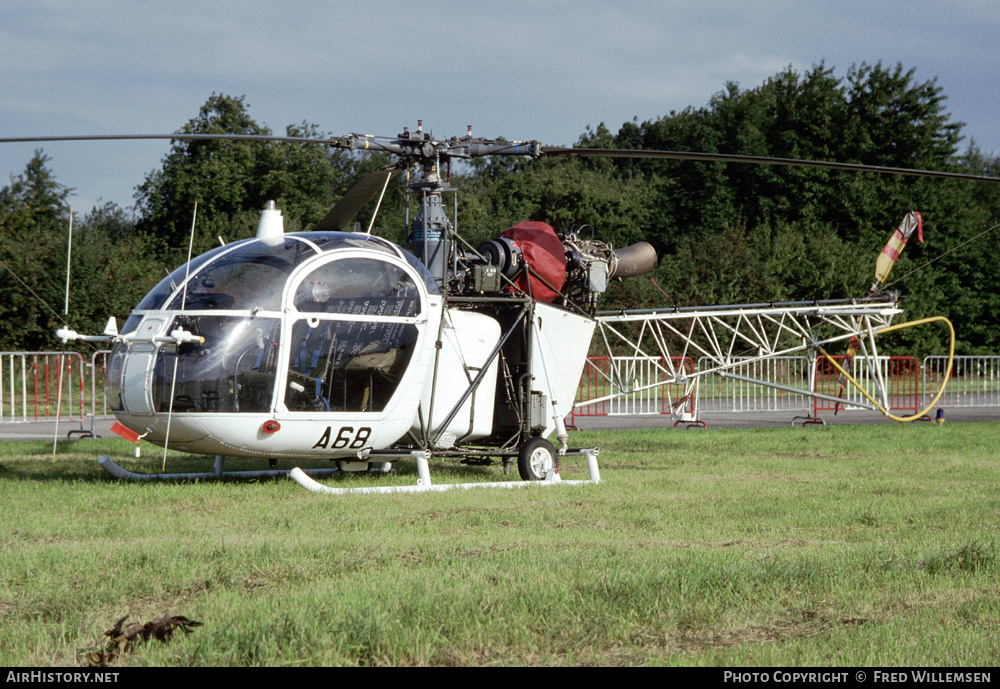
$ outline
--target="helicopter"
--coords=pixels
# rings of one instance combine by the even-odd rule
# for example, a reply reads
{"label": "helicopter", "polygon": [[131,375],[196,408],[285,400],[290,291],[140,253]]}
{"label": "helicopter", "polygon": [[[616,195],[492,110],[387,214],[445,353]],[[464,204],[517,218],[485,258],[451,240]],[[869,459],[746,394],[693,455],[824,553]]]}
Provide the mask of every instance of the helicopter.
{"label": "helicopter", "polygon": [[[429,489],[428,458],[454,458],[472,466],[501,462],[506,474],[515,466],[524,482],[558,483],[560,458],[586,455],[592,481],[599,481],[595,448],[569,448],[565,418],[574,407],[596,401],[574,399],[595,333],[610,353],[646,359],[663,375],[657,382],[640,384],[621,366],[604,373],[614,396],[633,395],[645,386],[672,384],[683,389],[672,408],[693,397],[699,380],[713,373],[772,387],[774,383],[742,374],[748,349],[757,361],[802,352],[829,360],[851,384],[859,385],[826,351],[834,344],[856,343],[874,371],[877,390],[863,405],[892,417],[876,365],[875,335],[942,319],[951,328],[944,318],[893,325],[901,311],[898,295],[879,289],[888,267],[865,296],[838,300],[599,312],[596,303],[611,281],[642,275],[656,267],[656,251],[646,241],[618,249],[574,230],[560,235],[544,222],[524,221],[474,248],[457,233],[444,209],[442,194],[454,191],[441,171],[455,161],[490,156],[554,156],[623,157],[798,166],[997,181],[990,177],[832,162],[686,152],[548,147],[536,141],[507,142],[471,137],[436,139],[418,123],[417,131],[384,138],[355,134],[329,139],[215,134],[49,137],[3,141],[146,139],[261,139],[320,144],[356,151],[376,151],[396,156],[398,165],[371,173],[341,199],[312,231],[285,233],[281,211],[271,202],[262,210],[256,236],[217,247],[172,271],[137,305],[120,330],[112,318],[102,336],[83,336],[67,327],[56,333],[63,340],[111,341],[105,389],[121,435],[186,452],[218,457],[214,476],[220,476],[223,457],[334,461],[339,471],[388,470],[398,459],[416,458],[422,487]],[[406,190],[419,206],[400,247],[353,223],[360,209],[407,170]],[[713,365],[696,372],[677,364],[696,351]],[[102,457],[102,466],[115,476],[143,479]],[[296,468],[293,478],[314,491],[320,488]],[[910,213],[900,225],[910,227],[920,216]],[[811,388],[788,391],[822,397]]]}

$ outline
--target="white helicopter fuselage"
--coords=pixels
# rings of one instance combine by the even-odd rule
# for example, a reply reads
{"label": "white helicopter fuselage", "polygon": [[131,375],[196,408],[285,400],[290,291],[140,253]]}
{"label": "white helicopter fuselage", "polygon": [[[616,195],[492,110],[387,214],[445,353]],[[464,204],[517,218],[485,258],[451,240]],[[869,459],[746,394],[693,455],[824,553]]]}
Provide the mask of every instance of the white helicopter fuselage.
{"label": "white helicopter fuselage", "polygon": [[[559,427],[570,411],[594,327],[594,319],[551,305],[527,300],[497,312],[468,303],[449,304],[425,266],[411,254],[382,239],[356,233],[310,232],[244,240],[217,248],[198,257],[166,278],[134,309],[108,359],[107,396],[118,421],[149,442],[192,453],[266,458],[323,458],[367,463],[397,445],[445,450],[484,439],[497,432],[495,406],[501,397],[508,406],[524,391],[534,405],[529,419],[512,420],[499,409],[501,434],[513,434],[530,423],[532,434],[544,437]],[[498,355],[514,331],[519,332],[525,358]]]}

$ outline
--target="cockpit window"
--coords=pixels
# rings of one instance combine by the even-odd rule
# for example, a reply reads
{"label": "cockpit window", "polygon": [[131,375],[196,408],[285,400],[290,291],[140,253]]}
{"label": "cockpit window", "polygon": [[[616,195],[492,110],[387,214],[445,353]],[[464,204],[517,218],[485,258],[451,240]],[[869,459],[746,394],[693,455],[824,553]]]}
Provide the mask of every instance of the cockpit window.
{"label": "cockpit window", "polygon": [[343,314],[412,317],[420,312],[420,297],[418,289],[410,275],[400,267],[386,261],[364,258],[349,258],[329,262],[312,271],[298,286],[294,299],[294,307],[301,312],[314,312]]}
{"label": "cockpit window", "polygon": [[[158,283],[156,287],[138,304],[135,310],[152,310],[161,309],[166,301],[175,290],[183,284],[189,273],[188,264],[183,264]],[[228,248],[220,246],[193,259],[190,263],[190,272],[196,272],[198,268]]]}
{"label": "cockpit window", "polygon": [[416,325],[389,322],[326,320],[300,319],[292,326],[290,358],[285,400],[288,411],[350,411],[375,412],[383,410],[395,391],[411,359],[419,335]]}
{"label": "cockpit window", "polygon": [[[192,342],[160,349],[155,367],[152,390],[155,411],[165,413],[171,410],[178,413],[247,412],[267,412],[270,408],[275,379],[280,331],[278,319],[219,316],[190,316],[182,315],[173,320],[170,330],[181,328],[203,338],[204,343]],[[174,396],[171,406],[171,391]]]}
{"label": "cockpit window", "polygon": [[281,294],[286,280],[291,271],[301,260],[314,256],[316,251],[308,244],[289,237],[283,243],[275,247],[259,241],[249,242],[232,251],[217,257],[192,272],[186,291],[182,290],[170,303],[169,308],[179,310],[279,310]]}
{"label": "cockpit window", "polygon": [[[293,297],[293,305],[302,315],[292,326],[285,404],[288,411],[382,411],[393,395],[411,359],[418,336],[418,327],[403,320],[421,312],[421,293],[410,272],[393,262],[376,258],[349,257],[332,260],[317,267],[301,280]],[[345,320],[337,315],[353,317]]]}

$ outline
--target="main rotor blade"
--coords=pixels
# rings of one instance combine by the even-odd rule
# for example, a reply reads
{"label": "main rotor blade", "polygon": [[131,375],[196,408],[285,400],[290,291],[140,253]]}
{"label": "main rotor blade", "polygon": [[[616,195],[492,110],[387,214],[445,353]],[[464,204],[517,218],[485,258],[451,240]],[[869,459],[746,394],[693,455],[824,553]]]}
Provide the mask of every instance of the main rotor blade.
{"label": "main rotor blade", "polygon": [[326,230],[348,231],[351,221],[362,208],[393,179],[402,171],[398,168],[384,168],[369,174],[347,192],[318,224],[314,230]]}
{"label": "main rotor blade", "polygon": [[[552,146],[531,147],[522,152],[507,145],[501,151],[480,153],[478,155],[539,155],[543,156],[566,155],[588,157],[653,159],[687,161],[708,163],[712,162],[818,168],[897,175],[999,182],[999,177],[952,172],[826,161],[731,154],[680,151],[554,147]],[[194,133],[175,133],[171,134],[133,135],[80,135],[0,138],[0,143],[37,143],[65,141],[160,140],[226,140],[269,141],[320,144],[355,150],[383,150],[401,155],[398,151],[387,145],[373,146],[371,137],[354,134],[326,139],[265,135],[214,134]],[[420,154],[406,149],[405,153]]]}
{"label": "main rotor blade", "polygon": [[714,162],[820,168],[899,175],[960,179],[995,182],[1000,182],[1000,178],[994,177],[951,172],[868,165],[861,164],[730,154],[651,150],[600,149],[552,147],[542,146],[542,155],[571,155],[579,157],[630,158],[645,159],[661,159],[700,162]]}
{"label": "main rotor blade", "polygon": [[216,134],[196,133],[175,133],[171,134],[98,135],[72,135],[56,136],[0,138],[0,143],[38,143],[68,141],[104,141],[127,140],[223,140],[246,141],[268,141],[301,143],[324,144],[339,147],[351,147],[346,138],[340,137],[329,139],[265,135]]}

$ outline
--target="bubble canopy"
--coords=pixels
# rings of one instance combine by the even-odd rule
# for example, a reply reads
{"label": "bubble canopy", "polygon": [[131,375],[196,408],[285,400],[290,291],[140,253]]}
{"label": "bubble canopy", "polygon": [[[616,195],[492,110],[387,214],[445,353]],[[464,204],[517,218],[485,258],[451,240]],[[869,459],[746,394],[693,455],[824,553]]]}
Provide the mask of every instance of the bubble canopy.
{"label": "bubble canopy", "polygon": [[[416,319],[426,308],[426,296],[440,294],[432,275],[414,256],[379,238],[333,231],[285,235],[277,246],[255,239],[218,247],[174,271],[157,285],[138,306],[121,334],[136,333],[129,341],[116,346],[108,366],[108,386],[113,409],[131,413],[338,412],[379,412],[387,407],[411,359],[421,332]],[[161,344],[153,356],[126,356],[149,336],[163,335],[183,329],[204,341]],[[141,394],[123,383],[142,374],[152,384]]]}
{"label": "bubble canopy", "polygon": [[283,242],[275,247],[258,240],[246,240],[218,247],[193,259],[189,264],[182,265],[165,278],[138,304],[136,310],[223,308],[218,300],[203,295],[212,293],[229,295],[233,301],[224,308],[239,310],[281,310],[280,300],[285,283],[295,268],[318,255],[344,249],[366,249],[382,252],[405,260],[421,278],[429,293],[438,294],[438,289],[429,271],[414,256],[379,238],[356,234],[336,232],[316,232],[285,235]]}

